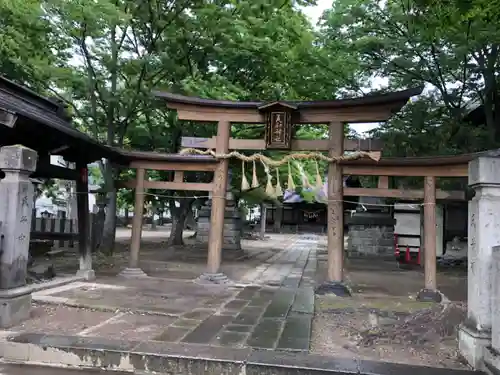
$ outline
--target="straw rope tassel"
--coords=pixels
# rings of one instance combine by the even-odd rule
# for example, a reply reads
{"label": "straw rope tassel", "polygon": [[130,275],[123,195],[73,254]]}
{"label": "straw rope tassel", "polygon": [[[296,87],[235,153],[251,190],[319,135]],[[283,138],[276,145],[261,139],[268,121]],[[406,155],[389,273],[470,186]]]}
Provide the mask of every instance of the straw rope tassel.
{"label": "straw rope tassel", "polygon": [[283,190],[280,183],[279,170],[277,167],[276,171],[276,175],[277,183],[275,189],[275,191],[276,197],[280,197],[283,196]]}
{"label": "straw rope tassel", "polygon": [[250,189],[250,186],[245,174],[245,163],[246,162],[242,161],[242,176],[241,187],[241,191],[246,191]]}
{"label": "straw rope tassel", "polygon": [[323,186],[323,182],[321,176],[319,172],[319,167],[317,159],[315,162],[316,166],[316,184],[318,189],[322,189],[320,188]]}
{"label": "straw rope tassel", "polygon": [[296,187],[294,183],[293,177],[292,175],[292,171],[290,162],[288,160],[288,176],[287,189],[291,191],[295,191]]}
{"label": "straw rope tassel", "polygon": [[256,172],[256,164],[254,159],[253,164],[253,170],[252,179],[252,183],[251,187],[253,188],[257,188],[259,185],[259,184]]}
{"label": "straw rope tassel", "polygon": [[267,175],[267,183],[265,191],[267,195],[275,197],[275,191],[272,184],[272,177],[270,173],[269,168],[266,164],[263,163],[265,171],[265,172]]}
{"label": "straw rope tassel", "polygon": [[300,173],[302,181],[302,184],[303,188],[311,188],[311,183],[310,185],[309,179],[300,163],[296,161],[296,165]]}

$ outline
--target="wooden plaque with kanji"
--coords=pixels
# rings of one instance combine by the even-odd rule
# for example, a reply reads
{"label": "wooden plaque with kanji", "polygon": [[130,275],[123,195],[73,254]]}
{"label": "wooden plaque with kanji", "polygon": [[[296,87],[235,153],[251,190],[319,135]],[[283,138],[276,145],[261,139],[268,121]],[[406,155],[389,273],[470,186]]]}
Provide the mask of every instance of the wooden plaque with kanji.
{"label": "wooden plaque with kanji", "polygon": [[265,136],[267,149],[278,149],[289,150],[291,149],[292,129],[292,114],[293,108],[287,105],[283,105],[282,103],[274,103],[265,107],[266,117],[266,134]]}

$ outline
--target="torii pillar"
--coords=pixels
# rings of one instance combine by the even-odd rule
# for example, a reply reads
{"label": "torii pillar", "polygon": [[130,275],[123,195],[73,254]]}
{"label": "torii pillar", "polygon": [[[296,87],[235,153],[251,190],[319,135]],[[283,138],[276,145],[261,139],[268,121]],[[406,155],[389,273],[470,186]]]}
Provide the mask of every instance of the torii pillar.
{"label": "torii pillar", "polygon": [[[328,188],[327,234],[328,259],[327,262],[327,281],[321,285],[316,290],[316,294],[333,294],[337,296],[350,296],[351,294],[349,290],[344,283],[343,276],[344,242],[344,227],[343,223],[344,219],[343,206],[343,175],[341,165],[337,162],[329,163],[327,180]],[[330,157],[338,157],[343,155],[344,151],[344,124],[341,122],[330,122],[329,127],[329,139],[330,143],[329,154]]]}
{"label": "torii pillar", "polygon": [[[207,269],[200,277],[201,281],[218,284],[224,283],[228,282],[227,276],[220,272],[222,247],[223,243],[224,217],[226,202],[226,190],[227,186],[229,159],[220,159],[214,174],[214,184],[212,198],[212,208],[210,221],[211,225],[209,235]],[[231,123],[228,121],[219,121],[217,129],[216,152],[223,155],[229,151],[229,144],[231,128]]]}

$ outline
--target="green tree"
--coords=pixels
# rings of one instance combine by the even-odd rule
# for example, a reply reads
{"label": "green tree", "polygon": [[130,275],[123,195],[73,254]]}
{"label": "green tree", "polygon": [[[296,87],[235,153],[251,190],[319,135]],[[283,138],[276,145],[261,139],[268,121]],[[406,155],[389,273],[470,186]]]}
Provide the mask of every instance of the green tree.
{"label": "green tree", "polygon": [[494,109],[497,102],[498,84],[497,74],[499,61],[498,43],[500,39],[500,28],[497,22],[492,22],[491,14],[483,11],[484,1],[461,2],[457,0],[432,2],[415,0],[400,2],[391,0],[384,2],[361,0],[344,0],[334,3],[333,8],[324,15],[325,25],[323,31],[329,40],[335,40],[337,46],[341,44],[343,50],[355,55],[361,64],[362,70],[371,75],[381,75],[389,77],[391,87],[409,86],[424,83],[437,93],[447,112],[447,116],[453,119],[457,125],[452,133],[460,131],[459,126],[463,116],[466,102],[472,98],[478,98],[485,108],[487,126],[493,140],[500,143],[500,122]]}
{"label": "green tree", "polygon": [[40,90],[43,86],[39,83],[50,79],[54,67],[60,56],[59,50],[65,46],[55,36],[52,25],[46,17],[41,2],[37,0],[5,0],[0,3],[0,70],[4,76],[21,84],[30,86],[36,90]]}

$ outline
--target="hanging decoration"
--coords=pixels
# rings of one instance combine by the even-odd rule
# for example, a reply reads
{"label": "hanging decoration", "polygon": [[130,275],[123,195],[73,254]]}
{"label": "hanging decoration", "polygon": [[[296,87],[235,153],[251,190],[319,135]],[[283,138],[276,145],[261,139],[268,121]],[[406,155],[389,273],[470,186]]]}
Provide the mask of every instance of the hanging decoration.
{"label": "hanging decoration", "polygon": [[[251,187],[255,189],[256,188],[260,185],[259,184],[256,172],[256,163],[254,159],[253,162],[253,168],[252,183]],[[243,162],[245,162],[244,160]]]}
{"label": "hanging decoration", "polygon": [[316,173],[316,188],[320,191],[323,185],[323,182],[320,174],[319,169],[318,161],[316,160],[315,159]]}
{"label": "hanging decoration", "polygon": [[245,174],[245,163],[246,162],[242,161],[242,178],[241,187],[241,191],[246,191],[250,189],[250,186]]}
{"label": "hanging decoration", "polygon": [[283,195],[283,190],[280,183],[279,173],[279,169],[277,167],[276,170],[276,176],[277,182],[275,190],[275,196],[278,197],[282,197]]}
{"label": "hanging decoration", "polygon": [[267,175],[267,180],[266,191],[265,189],[266,194],[272,197],[276,196],[275,195],[275,190],[272,185],[272,177],[270,173],[269,167],[265,164],[263,163],[266,175]]}
{"label": "hanging decoration", "polygon": [[292,173],[290,161],[288,161],[288,175],[287,190],[291,191],[295,191],[296,188],[295,185],[292,175]]}
{"label": "hanging decoration", "polygon": [[[210,155],[217,159],[223,159],[236,158],[242,161],[242,173],[241,190],[245,191],[259,187],[259,183],[256,170],[256,162],[260,161],[264,168],[267,177],[267,181],[265,191],[268,196],[275,197],[283,197],[283,201],[289,203],[293,203],[302,201],[313,202],[313,201],[322,202],[326,200],[326,180],[324,184],[319,171],[319,167],[318,160],[322,160],[330,163],[349,160],[356,160],[365,157],[367,157],[377,162],[380,158],[380,152],[370,152],[360,151],[344,155],[333,157],[329,157],[319,152],[301,153],[292,153],[285,155],[281,160],[274,160],[262,154],[256,153],[248,156],[235,151],[223,154],[219,154],[212,150],[200,150],[192,148],[186,148],[180,151],[181,155],[195,154],[200,155]],[[304,170],[303,166],[298,162],[302,160],[314,160],[316,165],[316,185],[312,186],[307,175]],[[302,190],[301,194],[296,194],[296,186],[293,179],[291,162],[294,162],[300,174],[302,182]],[[288,164],[288,177],[287,188],[284,192],[279,177],[279,167],[285,164]],[[253,166],[252,177],[252,182],[250,186],[245,173],[245,162],[252,162]],[[276,169],[276,185],[274,188],[272,182],[273,178],[270,171],[271,168]]]}
{"label": "hanging decoration", "polygon": [[309,179],[306,173],[305,172],[303,167],[299,162],[295,161],[296,166],[298,170],[302,180],[302,184],[303,188],[308,189],[309,189],[312,187],[310,183]]}

